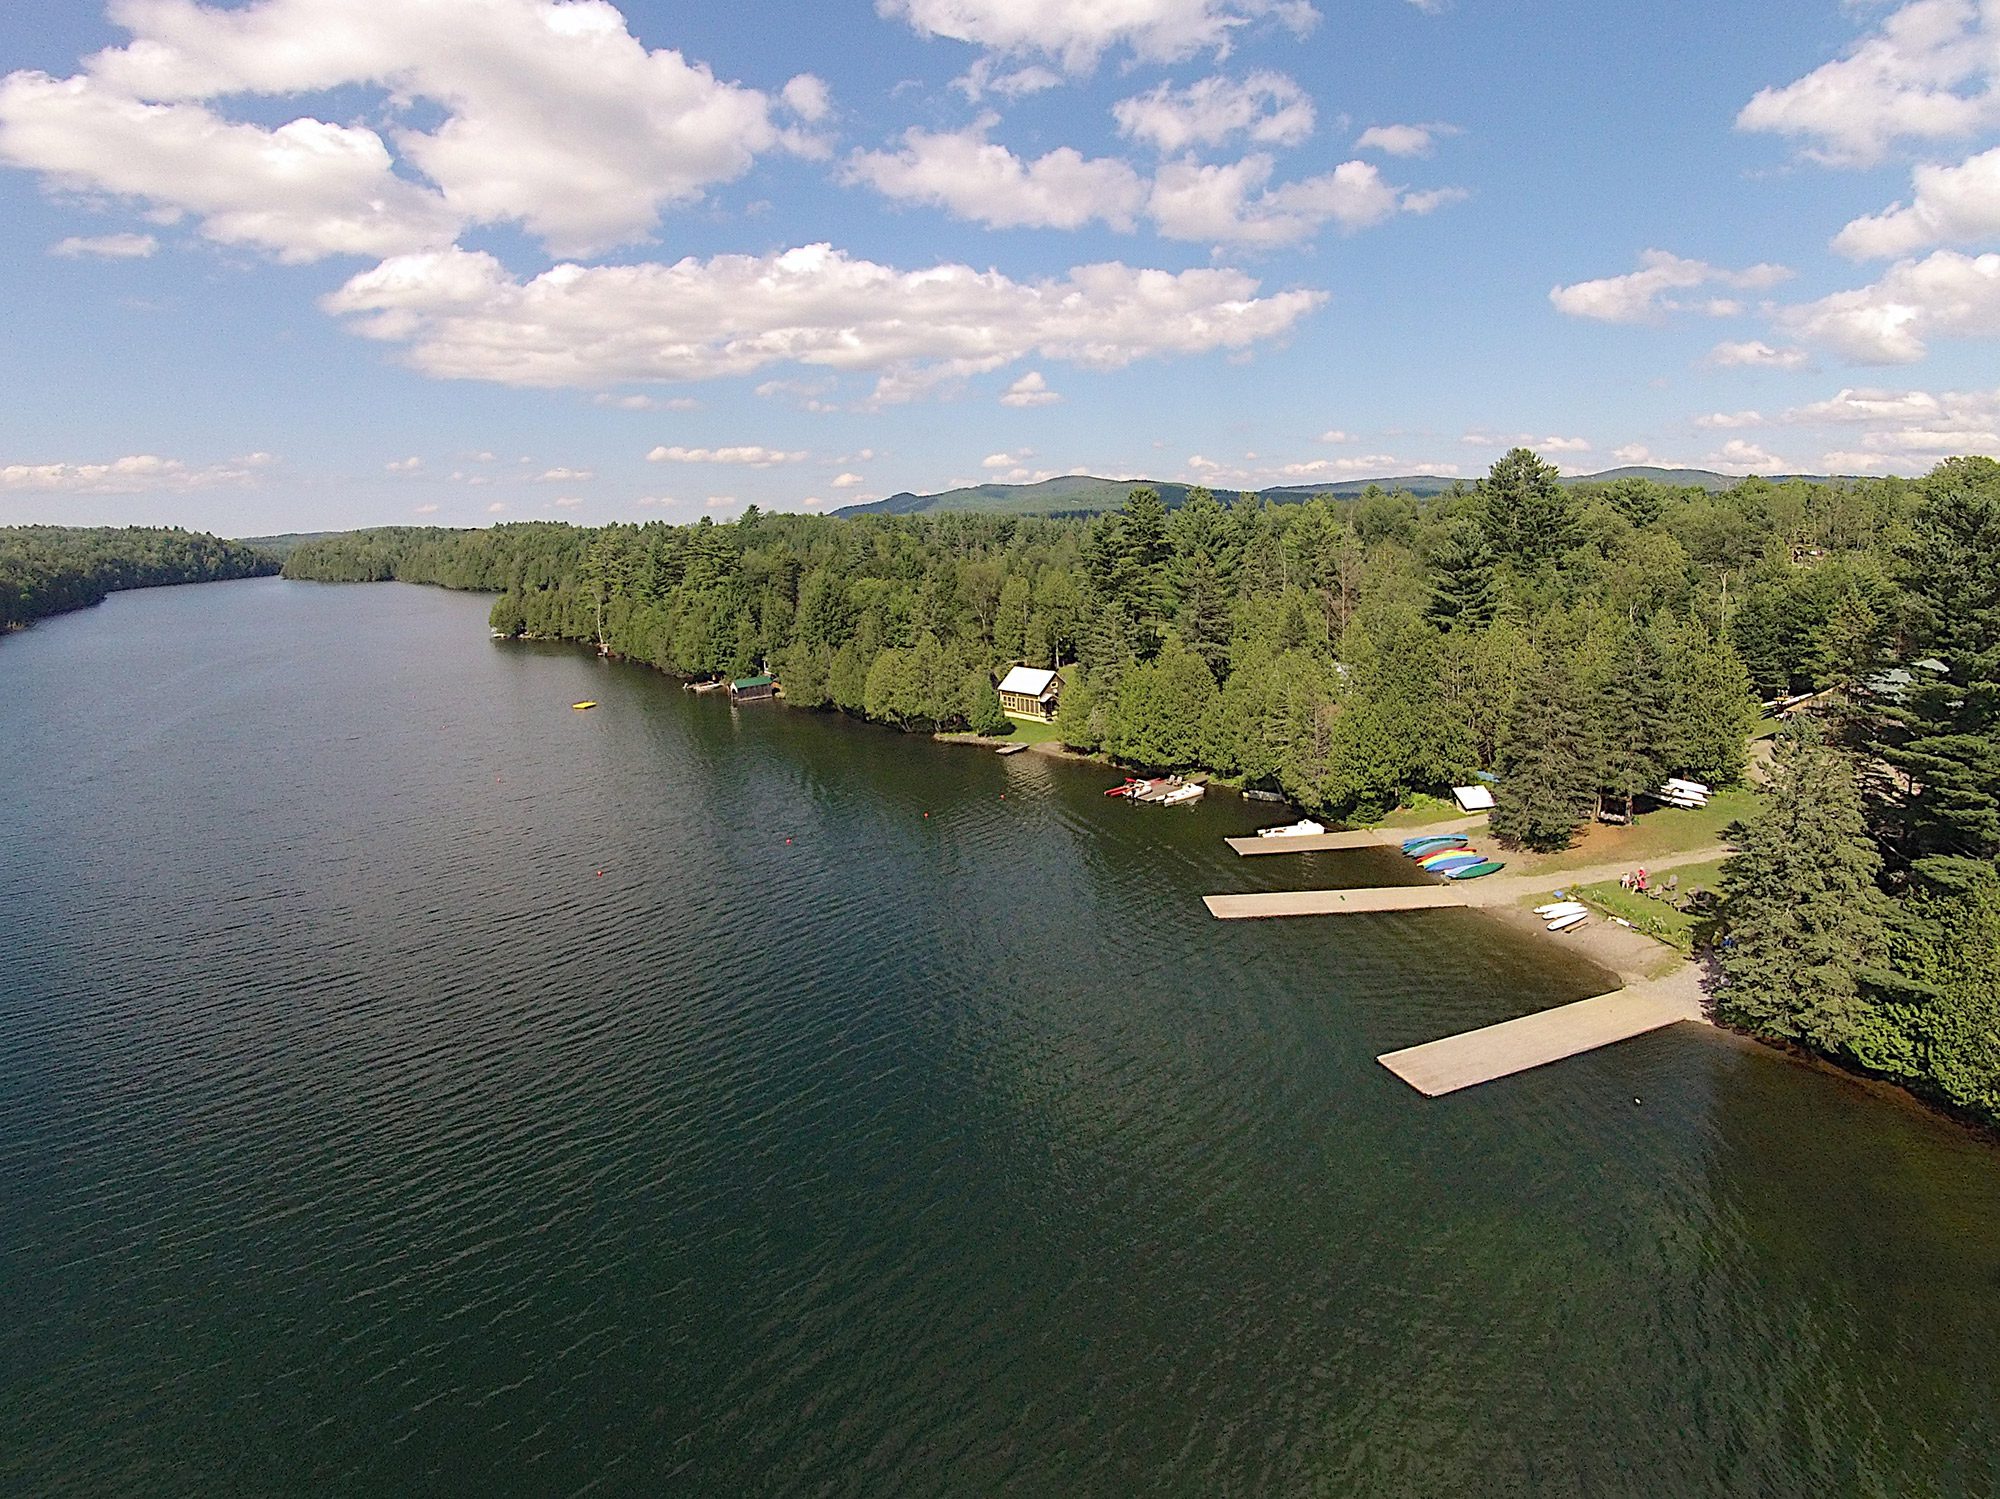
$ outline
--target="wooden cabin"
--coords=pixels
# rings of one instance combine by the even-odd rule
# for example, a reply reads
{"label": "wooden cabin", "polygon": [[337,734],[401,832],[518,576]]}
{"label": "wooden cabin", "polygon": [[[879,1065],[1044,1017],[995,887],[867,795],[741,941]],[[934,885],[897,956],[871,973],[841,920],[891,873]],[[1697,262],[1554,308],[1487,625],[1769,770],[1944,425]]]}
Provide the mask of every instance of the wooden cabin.
{"label": "wooden cabin", "polygon": [[1004,712],[1009,716],[1039,722],[1052,722],[1057,714],[1062,684],[1061,671],[1015,666],[1006,673],[997,688]]}
{"label": "wooden cabin", "polygon": [[766,673],[732,681],[729,685],[729,695],[733,702],[752,702],[769,700],[775,696],[777,685],[773,677]]}

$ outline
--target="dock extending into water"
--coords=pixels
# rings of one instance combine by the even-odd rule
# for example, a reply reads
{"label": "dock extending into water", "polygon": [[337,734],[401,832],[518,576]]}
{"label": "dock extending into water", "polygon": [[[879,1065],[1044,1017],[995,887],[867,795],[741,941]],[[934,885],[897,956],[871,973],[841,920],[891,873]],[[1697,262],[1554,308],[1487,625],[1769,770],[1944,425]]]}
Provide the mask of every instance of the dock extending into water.
{"label": "dock extending into water", "polygon": [[1204,902],[1214,917],[1227,920],[1279,917],[1361,914],[1470,906],[1466,893],[1443,883],[1410,886],[1205,895]]}
{"label": "dock extending into water", "polygon": [[1421,1093],[1434,1097],[1505,1077],[1660,1029],[1677,1022],[1702,1020],[1697,987],[1688,974],[1647,983],[1379,1056],[1378,1061]]}
{"label": "dock extending into water", "polygon": [[1294,854],[1390,846],[1395,840],[1383,832],[1367,829],[1310,835],[1277,837],[1235,837],[1224,840],[1240,856]]}

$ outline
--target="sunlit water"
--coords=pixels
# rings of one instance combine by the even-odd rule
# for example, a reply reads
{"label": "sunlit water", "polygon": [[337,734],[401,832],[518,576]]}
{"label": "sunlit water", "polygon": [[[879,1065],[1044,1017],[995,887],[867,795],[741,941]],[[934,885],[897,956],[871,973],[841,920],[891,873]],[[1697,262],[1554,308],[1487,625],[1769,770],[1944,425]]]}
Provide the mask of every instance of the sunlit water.
{"label": "sunlit water", "polygon": [[261,581],[131,594],[0,642],[0,1486],[8,1493],[1362,1494],[1994,1494],[2000,1425],[2000,1151],[1838,1082],[1684,1027],[1449,1099],[1427,1102],[1373,1063],[1377,1052],[1600,989],[1605,976],[1458,913],[1221,925],[1198,902],[1208,891],[1409,878],[1389,854],[1241,862],[1220,843],[1268,812],[1226,796],[1167,812],[1105,800],[1103,769],[945,746],[771,706],[741,709],[571,649],[490,642],[482,599],[391,585],[340,588]]}

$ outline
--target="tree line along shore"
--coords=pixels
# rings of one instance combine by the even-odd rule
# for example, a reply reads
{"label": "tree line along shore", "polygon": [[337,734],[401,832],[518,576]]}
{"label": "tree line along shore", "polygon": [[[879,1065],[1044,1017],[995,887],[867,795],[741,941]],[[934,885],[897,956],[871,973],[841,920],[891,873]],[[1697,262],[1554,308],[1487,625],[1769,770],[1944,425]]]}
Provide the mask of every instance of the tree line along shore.
{"label": "tree line along shore", "polygon": [[79,528],[35,525],[0,527],[0,631],[20,628],[38,619],[94,605],[116,590],[226,580],[278,573],[278,559],[248,545],[178,528],[122,527]]}
{"label": "tree line along shore", "polygon": [[1619,818],[1670,775],[1724,788],[1742,780],[1761,704],[1808,698],[1779,732],[1767,788],[1736,837],[1716,1011],[1729,1024],[1904,1086],[1964,1116],[2000,1123],[2000,463],[1953,458],[1920,479],[1744,482],[1718,494],[1635,479],[1567,487],[1533,452],[1515,449],[1479,481],[1427,500],[1373,490],[1355,499],[1225,503],[1198,489],[1171,511],[1142,486],[1117,513],[1074,520],[971,514],[834,518],[746,511],[735,523],[379,529],[306,540],[285,559],[287,577],[328,581],[398,580],[493,592],[496,632],[581,641],[691,679],[777,674],[793,707],[848,713],[908,730],[1007,733],[994,681],[1013,662],[1065,669],[1056,734],[1070,746],[1150,769],[1202,769],[1283,793],[1315,815],[1369,820],[1482,772],[1497,778],[1492,833],[1515,848],[1562,850],[1596,817]]}

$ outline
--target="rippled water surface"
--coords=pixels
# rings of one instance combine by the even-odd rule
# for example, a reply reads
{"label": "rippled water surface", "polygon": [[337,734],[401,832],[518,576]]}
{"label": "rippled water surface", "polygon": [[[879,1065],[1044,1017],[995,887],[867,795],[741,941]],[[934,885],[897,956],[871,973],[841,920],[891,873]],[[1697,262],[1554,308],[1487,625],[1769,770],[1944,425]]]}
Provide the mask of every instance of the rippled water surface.
{"label": "rippled water surface", "polygon": [[1372,1062],[1379,1051],[1603,988],[1603,976],[1457,913],[1222,925],[1200,909],[1205,891],[1408,877],[1388,855],[1239,862],[1219,841],[1260,821],[1231,796],[1168,812],[1104,800],[1102,769],[937,745],[775,707],[739,709],[576,650],[489,642],[482,599],[391,585],[333,588],[262,580],[120,596],[0,644],[0,1486],[9,1493],[1363,1494],[1993,1494],[2000,1481],[2000,1152],[1850,1087],[1684,1028],[1442,1101],[1424,1101]]}

